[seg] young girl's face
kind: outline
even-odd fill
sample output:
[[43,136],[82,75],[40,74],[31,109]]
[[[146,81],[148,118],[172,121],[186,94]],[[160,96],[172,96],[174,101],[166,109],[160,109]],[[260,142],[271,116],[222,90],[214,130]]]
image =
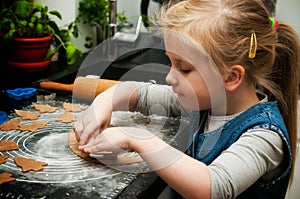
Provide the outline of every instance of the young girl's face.
[[177,54],[170,52],[166,52],[171,62],[171,68],[166,78],[167,83],[171,85],[173,90],[178,96],[179,100],[183,107],[189,110],[196,110],[211,109],[211,103],[209,91],[205,80],[197,69],[193,65],[183,58]]
[[168,33],[164,40],[166,52],[171,62],[171,68],[166,78],[167,83],[171,85],[173,90],[178,96],[180,102],[185,109],[192,110],[205,110],[209,109],[215,113],[222,114],[226,109],[226,93],[224,89],[224,80],[213,60],[199,43],[188,43],[188,38],[179,36],[178,34]]

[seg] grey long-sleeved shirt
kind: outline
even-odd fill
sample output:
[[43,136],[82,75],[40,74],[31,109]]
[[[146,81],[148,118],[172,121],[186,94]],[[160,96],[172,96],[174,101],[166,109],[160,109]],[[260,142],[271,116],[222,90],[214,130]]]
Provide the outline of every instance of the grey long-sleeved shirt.
[[[256,129],[244,133],[240,138],[209,165],[208,164],[211,181],[211,198],[235,198],[242,192],[261,177],[267,181],[276,177],[280,171],[283,158],[283,144],[279,135],[271,130],[261,129]],[[136,110],[146,115],[155,114],[174,116],[184,113],[182,108],[179,104],[178,98],[172,91],[170,86],[165,86],[148,83],[135,83],[138,89],[138,101],[136,105]],[[234,118],[237,115],[215,117],[209,116],[209,126],[207,125],[204,132],[206,132],[213,130],[224,124],[224,121],[228,121]],[[267,97],[266,97],[260,101],[263,102],[267,101]]]

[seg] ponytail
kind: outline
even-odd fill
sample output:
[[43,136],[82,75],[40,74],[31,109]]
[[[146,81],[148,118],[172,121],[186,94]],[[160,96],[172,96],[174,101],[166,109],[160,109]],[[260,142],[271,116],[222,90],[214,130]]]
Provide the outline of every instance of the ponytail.
[[[294,30],[288,25],[284,23],[280,23],[277,30],[278,34],[278,41],[276,47],[276,54],[273,71],[272,78],[273,82],[278,86],[279,92],[274,93],[280,93],[280,96],[273,96],[275,101],[277,101],[288,131],[293,153],[293,172],[296,158],[297,142],[297,121],[297,112],[298,108],[297,108],[299,88],[299,48],[299,44],[298,37]],[[293,174],[292,177],[293,180]]]

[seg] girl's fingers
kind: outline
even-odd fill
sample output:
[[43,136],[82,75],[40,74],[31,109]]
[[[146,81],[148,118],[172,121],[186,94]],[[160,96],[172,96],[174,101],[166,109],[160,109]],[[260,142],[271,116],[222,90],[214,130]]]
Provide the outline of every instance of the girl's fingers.
[[75,133],[76,138],[79,143],[80,139],[83,129],[81,122],[76,122],[73,127],[73,130]]
[[82,132],[82,134],[80,136],[80,140],[79,144],[82,145],[86,145],[84,144],[89,143],[89,140],[95,135],[99,134],[99,127],[95,125],[91,124],[90,124],[86,126]]
[[81,133],[83,130],[83,126],[82,122],[77,121],[74,125],[73,128],[77,133]]
[[86,153],[89,153],[100,152],[104,150],[101,146],[102,146],[101,141],[99,139],[95,138],[96,139],[91,140],[88,144],[83,147],[83,151]]

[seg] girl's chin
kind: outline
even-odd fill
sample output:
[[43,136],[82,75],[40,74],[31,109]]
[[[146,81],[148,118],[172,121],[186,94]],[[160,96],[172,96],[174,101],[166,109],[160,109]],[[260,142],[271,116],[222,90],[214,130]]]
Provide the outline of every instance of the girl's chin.
[[183,107],[188,110],[193,110],[194,109],[194,105],[189,102],[190,101],[183,99],[185,98],[179,98],[179,101],[182,106]]
[[180,96],[178,96],[179,101],[181,105],[184,109],[191,110],[200,110],[199,104],[194,101],[189,100],[191,99],[186,98],[182,95]]

